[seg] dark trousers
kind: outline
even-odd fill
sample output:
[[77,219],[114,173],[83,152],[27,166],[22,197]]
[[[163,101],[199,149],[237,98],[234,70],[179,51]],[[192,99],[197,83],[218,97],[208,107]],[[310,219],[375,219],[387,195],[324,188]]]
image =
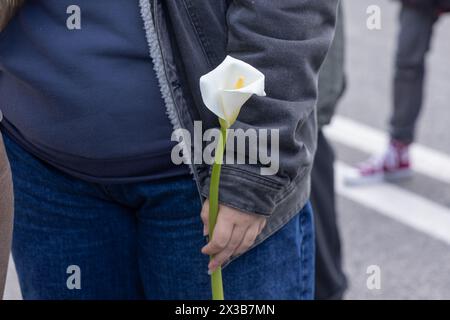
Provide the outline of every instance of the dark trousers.
[[407,143],[414,141],[414,134],[416,123],[422,107],[423,99],[425,72],[425,61],[426,55],[430,48],[433,30],[437,17],[434,13],[403,5],[400,15],[400,31],[398,37],[395,70],[395,74],[393,86],[393,112],[390,121],[390,133],[392,138]]
[[315,298],[320,300],[327,299],[341,299],[343,294],[347,287],[347,282],[342,267],[341,243],[337,223],[334,182],[334,167],[333,167],[335,156],[332,148],[321,131],[319,131],[317,150],[312,171],[312,189],[311,198],[314,214],[316,237],[316,273]]

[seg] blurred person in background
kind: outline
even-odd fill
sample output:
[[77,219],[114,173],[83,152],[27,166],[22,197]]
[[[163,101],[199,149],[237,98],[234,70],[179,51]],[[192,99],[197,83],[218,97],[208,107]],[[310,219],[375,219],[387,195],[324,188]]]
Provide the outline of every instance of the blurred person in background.
[[335,158],[334,151],[323,133],[322,128],[330,122],[340,99],[345,90],[346,83],[345,78],[344,62],[345,48],[344,25],[341,6],[339,11],[335,37],[327,57],[322,67],[319,77],[319,96],[317,106],[319,132],[317,149],[312,170],[312,179],[311,200],[314,212],[316,236],[316,270],[315,299],[324,300],[335,300],[342,299],[347,286],[346,276],[343,271],[342,264],[341,243],[337,220],[334,183],[334,162]]
[[358,175],[354,177],[348,177],[347,182],[353,184],[386,180],[394,180],[409,177],[411,173],[410,145],[414,141],[416,124],[423,104],[424,90],[424,83],[426,72],[426,56],[429,50],[432,39],[434,25],[442,14],[450,11],[450,0],[401,0],[402,6],[399,19],[400,29],[397,41],[397,48],[393,86],[393,108],[390,120],[390,141],[384,154],[374,156],[358,165]]

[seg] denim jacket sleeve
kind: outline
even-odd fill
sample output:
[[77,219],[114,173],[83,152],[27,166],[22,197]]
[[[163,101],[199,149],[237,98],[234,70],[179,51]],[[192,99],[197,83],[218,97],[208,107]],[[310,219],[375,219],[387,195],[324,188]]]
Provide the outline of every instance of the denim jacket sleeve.
[[[309,174],[316,146],[316,122],[314,110],[317,98],[317,89],[318,73],[331,43],[334,32],[338,0],[236,0],[230,2],[227,14],[228,36],[227,50],[229,55],[249,63],[265,74],[267,97],[252,97],[243,108],[234,127],[246,130],[250,128],[279,129],[279,170],[274,176],[261,176],[260,171],[261,165],[237,165],[223,164],[220,185],[220,203],[248,212],[270,216],[279,202],[296,182],[305,180],[297,179],[299,175]],[[209,184],[205,184],[201,194],[207,196]]]

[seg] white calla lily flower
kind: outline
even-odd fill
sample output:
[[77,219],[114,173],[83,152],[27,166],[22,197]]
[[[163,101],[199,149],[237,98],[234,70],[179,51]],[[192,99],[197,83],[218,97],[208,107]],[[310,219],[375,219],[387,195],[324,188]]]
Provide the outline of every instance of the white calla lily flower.
[[228,55],[223,62],[213,70],[200,78],[200,88],[203,101],[207,108],[224,121],[220,122],[227,128],[231,127],[236,120],[242,107],[250,98],[254,94],[261,96],[265,96],[265,75],[249,64]]
[[[248,101],[253,94],[261,96],[265,96],[265,78],[263,74],[249,64],[228,55],[223,62],[213,70],[200,78],[200,87],[203,101],[209,110],[219,117],[221,132],[217,147],[215,151],[215,159],[212,170],[211,176],[209,196],[209,235],[213,237],[213,232],[216,224],[219,207],[219,194],[220,172],[223,157],[227,139],[227,129],[233,125],[237,118],[243,105]],[[214,300],[224,300],[221,269],[219,266],[211,275],[212,296]]]

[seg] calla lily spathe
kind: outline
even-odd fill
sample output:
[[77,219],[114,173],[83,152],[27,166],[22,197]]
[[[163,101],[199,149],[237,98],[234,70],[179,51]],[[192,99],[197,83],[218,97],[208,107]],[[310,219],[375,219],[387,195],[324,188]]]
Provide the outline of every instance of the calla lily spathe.
[[[207,108],[220,118],[227,128],[231,127],[236,120],[242,107],[250,98],[254,94],[261,96],[265,96],[265,75],[249,64],[228,55],[223,62],[213,70],[200,78],[200,88],[203,101]],[[241,85],[237,85],[240,81]]]

